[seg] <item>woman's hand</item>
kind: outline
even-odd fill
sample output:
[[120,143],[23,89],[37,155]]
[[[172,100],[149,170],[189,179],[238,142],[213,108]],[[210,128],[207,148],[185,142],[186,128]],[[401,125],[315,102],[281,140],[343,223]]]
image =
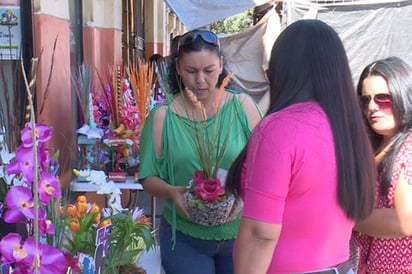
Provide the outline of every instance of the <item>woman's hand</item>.
[[187,190],[187,188],[182,186],[173,186],[171,189],[171,197],[175,203],[178,209],[188,218],[190,217],[190,215],[183,203],[184,198],[184,194]]

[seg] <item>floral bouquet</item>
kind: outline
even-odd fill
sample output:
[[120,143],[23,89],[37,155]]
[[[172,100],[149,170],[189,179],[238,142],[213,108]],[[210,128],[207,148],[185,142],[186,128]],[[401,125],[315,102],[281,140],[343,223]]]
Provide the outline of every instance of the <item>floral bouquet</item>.
[[104,169],[114,181],[124,181],[126,175],[132,175],[138,172],[140,134],[147,116],[152,108],[164,99],[155,95],[152,86],[154,71],[150,62],[139,59],[135,63],[125,67],[114,65],[105,80],[97,73],[97,79],[91,76],[95,74],[91,70],[82,66],[78,74],[73,77],[79,108],[79,115],[82,127],[76,131],[80,134],[78,140],[80,154],[77,169]]
[[[189,98],[198,112],[189,114],[188,115],[193,124],[193,140],[192,144],[199,159],[202,169],[194,171],[194,176],[190,182],[187,191],[184,196],[184,204],[190,214],[193,221],[199,224],[209,226],[219,225],[234,220],[242,208],[242,201],[231,194],[225,193],[224,184],[227,171],[219,168],[226,150],[227,143],[229,139],[229,131],[223,129],[218,125],[219,117],[219,106],[224,90],[230,79],[230,73],[224,80],[218,91],[214,104],[214,116],[211,129],[208,128],[206,121],[208,119],[204,105],[199,101],[194,93],[187,88],[183,90],[184,95]],[[231,117],[233,120],[236,116],[235,112]]]

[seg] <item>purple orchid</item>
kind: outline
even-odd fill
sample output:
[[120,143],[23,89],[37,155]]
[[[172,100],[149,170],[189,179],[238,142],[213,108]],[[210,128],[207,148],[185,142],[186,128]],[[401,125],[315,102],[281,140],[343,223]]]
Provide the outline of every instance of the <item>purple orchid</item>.
[[38,148],[38,158],[40,162],[40,166],[42,170],[48,170],[49,167],[52,160],[52,159],[49,155],[49,151],[47,150],[46,145],[45,143],[39,143]]
[[66,267],[66,259],[64,255],[61,251],[54,247],[49,245],[42,244],[40,250],[40,262],[39,273],[65,273]]
[[42,234],[43,235],[48,235],[46,234],[53,235],[55,234],[54,224],[49,220],[45,220],[47,219],[43,218],[38,220],[40,221],[38,222],[39,226],[39,230]]
[[16,158],[6,166],[6,172],[9,174],[17,174],[21,173],[28,183],[32,183],[33,179],[33,168],[34,170],[33,152],[31,148],[26,148],[20,145],[17,149],[16,154]]
[[[37,124],[34,131],[36,136],[35,135],[36,139],[37,140],[41,143],[48,142],[51,138],[51,129],[48,125],[44,124]],[[32,147],[33,143],[32,136],[32,128],[31,123],[26,123],[25,127],[21,132],[21,137],[22,143],[24,147]]]
[[[8,233],[0,242],[0,250],[2,255],[1,260],[4,263],[16,263],[15,272],[18,268],[19,273],[33,273],[36,254],[35,245],[35,241],[33,237],[28,237],[24,244],[21,237],[18,233]],[[38,273],[64,273],[66,266],[66,260],[62,252],[52,246],[39,243],[38,246]]]
[[55,176],[50,173],[44,171],[40,173],[39,188],[39,200],[45,205],[49,203],[51,197],[52,197],[56,198],[61,196],[61,192],[60,188],[59,183]]
[[26,251],[23,249],[22,240],[22,236],[17,233],[9,233],[1,239],[0,244],[1,261],[3,263],[8,263],[21,262],[27,255]]
[[[8,174],[21,174],[25,178],[27,183],[31,184],[33,182],[34,172],[34,163],[33,148],[27,148],[23,146],[18,146],[15,159],[6,166],[6,170]],[[40,143],[38,147],[38,151],[37,155],[38,161],[42,170],[47,170],[49,166],[51,159],[48,154],[45,144]]]
[[15,223],[21,221],[25,218],[34,219],[34,211],[33,196],[31,191],[29,188],[22,186],[15,186],[10,188],[5,197],[5,202],[8,208],[4,216],[4,220],[9,223]]

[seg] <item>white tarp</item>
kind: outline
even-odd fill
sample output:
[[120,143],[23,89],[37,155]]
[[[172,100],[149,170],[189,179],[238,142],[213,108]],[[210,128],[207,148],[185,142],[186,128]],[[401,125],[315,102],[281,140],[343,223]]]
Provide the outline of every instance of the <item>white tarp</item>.
[[164,0],[176,14],[189,31],[190,30],[208,25],[212,23],[237,14],[259,5],[269,2],[268,0]]

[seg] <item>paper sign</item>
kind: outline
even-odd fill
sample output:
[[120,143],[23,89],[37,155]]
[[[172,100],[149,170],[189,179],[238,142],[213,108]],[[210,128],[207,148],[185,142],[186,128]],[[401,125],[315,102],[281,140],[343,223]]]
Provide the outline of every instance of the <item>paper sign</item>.
[[21,28],[20,7],[12,6],[0,6],[0,60],[14,60],[19,59],[20,55],[21,39]]

